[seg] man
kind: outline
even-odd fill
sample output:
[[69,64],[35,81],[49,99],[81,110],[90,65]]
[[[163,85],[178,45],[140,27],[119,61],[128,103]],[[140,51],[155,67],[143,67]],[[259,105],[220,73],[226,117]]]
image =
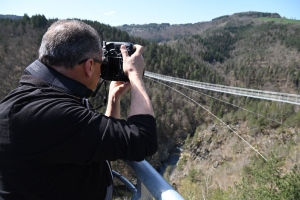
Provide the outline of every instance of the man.
[[[110,85],[107,108],[105,115],[96,112],[90,109],[90,105],[87,99],[96,88],[101,71],[102,49],[98,33],[90,26],[82,22],[74,20],[61,20],[54,23],[48,30],[43,37],[39,52],[39,58],[26,68],[26,75],[21,77],[20,86],[11,92],[0,104],[0,199],[111,199],[112,191],[111,186],[112,182],[111,171],[108,160],[125,159],[132,161],[140,161],[153,154],[157,151],[157,140],[155,120],[151,103],[145,89],[142,77],[145,63],[142,56],[143,46],[135,45],[136,50],[130,57],[124,45],[120,46],[123,58],[123,69],[131,82],[126,83],[113,81]],[[120,119],[120,98],[131,88],[131,103],[127,121]]]

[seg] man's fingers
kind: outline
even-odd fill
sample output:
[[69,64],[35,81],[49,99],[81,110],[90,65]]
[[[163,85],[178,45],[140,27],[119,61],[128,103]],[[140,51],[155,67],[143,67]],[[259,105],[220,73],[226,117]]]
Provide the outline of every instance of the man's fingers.
[[123,59],[125,57],[129,57],[129,55],[125,45],[121,45],[121,48],[120,48],[122,55]]
[[143,52],[143,48],[144,50],[143,46],[135,44],[134,46],[135,50],[136,55],[137,54],[140,54],[140,56]]
[[[135,51],[134,54],[141,55],[142,55],[144,47],[143,49],[143,46],[135,44],[133,47]],[[120,49],[122,54],[123,58],[125,57],[129,57],[129,55],[125,45],[121,45]]]
[[112,80],[110,87],[110,92],[112,92],[120,97],[122,97],[125,93],[129,91],[131,87],[131,84],[129,82],[113,81]]

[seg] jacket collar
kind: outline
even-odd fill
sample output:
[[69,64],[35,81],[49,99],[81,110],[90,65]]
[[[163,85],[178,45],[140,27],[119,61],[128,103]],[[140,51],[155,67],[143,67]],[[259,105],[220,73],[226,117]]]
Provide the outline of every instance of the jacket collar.
[[[21,81],[34,84],[35,85],[43,86],[43,84],[47,84],[48,86],[56,88],[73,95],[79,97],[84,98],[82,97],[87,98],[91,96],[93,92],[93,91],[88,88],[83,84],[64,75],[58,72],[52,68],[45,65],[38,60],[35,60],[34,62],[27,67],[24,71],[28,74],[38,78],[39,79],[33,79],[26,77],[24,77]],[[42,80],[37,80],[40,79]]]

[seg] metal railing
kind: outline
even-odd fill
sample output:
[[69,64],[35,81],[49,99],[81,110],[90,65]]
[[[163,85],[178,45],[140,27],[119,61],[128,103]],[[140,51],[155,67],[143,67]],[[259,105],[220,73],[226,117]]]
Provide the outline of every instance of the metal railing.
[[113,176],[120,180],[130,191],[133,195],[133,197],[136,197],[137,196],[137,192],[138,192],[135,186],[128,180],[123,176],[114,170],[112,170],[112,172]]
[[300,105],[300,95],[276,92],[259,90],[243,88],[228,86],[221,85],[217,84],[213,84],[184,79],[182,79],[174,77],[162,75],[151,72],[146,71],[145,76],[156,79],[169,82],[187,86],[192,87],[208,90],[225,93],[249,97],[275,101]]
[[136,200],[140,199],[145,200],[152,200],[153,198],[159,200],[183,200],[183,198],[164,178],[146,161],[144,160],[140,162],[132,162],[126,161],[127,164],[132,168],[135,173],[137,177],[137,189],[125,178],[117,172],[113,171],[114,176],[124,183],[126,187],[130,190],[133,195],[131,200]]

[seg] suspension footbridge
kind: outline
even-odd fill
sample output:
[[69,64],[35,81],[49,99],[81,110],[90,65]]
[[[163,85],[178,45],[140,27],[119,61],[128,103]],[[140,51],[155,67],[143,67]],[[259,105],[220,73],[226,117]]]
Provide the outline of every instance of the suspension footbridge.
[[262,99],[281,102],[294,104],[296,105],[300,105],[300,95],[294,94],[276,92],[260,90],[251,89],[236,87],[208,83],[190,80],[173,77],[171,76],[167,76],[151,72],[146,71],[144,76],[162,81],[178,84],[180,85],[192,87],[200,89],[209,90],[217,92],[225,93],[249,97]]

